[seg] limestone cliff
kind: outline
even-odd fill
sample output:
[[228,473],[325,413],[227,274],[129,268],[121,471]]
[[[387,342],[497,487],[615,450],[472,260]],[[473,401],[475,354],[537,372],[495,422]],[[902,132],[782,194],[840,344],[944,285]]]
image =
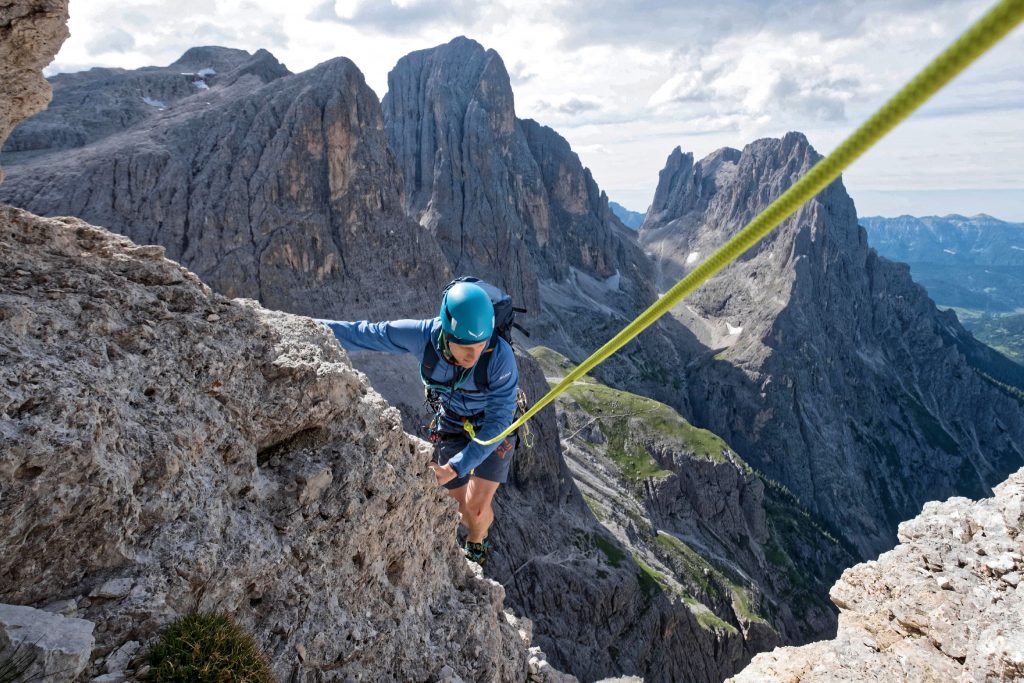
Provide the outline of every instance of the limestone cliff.
[[424,680],[456,675],[466,680],[525,680],[529,626],[502,612],[502,587],[474,575],[454,541],[458,511],[427,470],[428,446],[401,430],[401,419],[351,366],[327,329],[309,319],[261,309],[255,302],[219,296],[154,246],[140,246],[74,218],[44,219],[7,206],[0,211],[0,438],[0,602],[39,607],[96,625],[83,675],[105,673],[101,661],[130,642],[146,644],[172,619],[195,610],[227,610],[256,636],[281,680]]
[[384,137],[379,103],[354,64],[345,58],[334,59],[294,76],[264,50],[253,54],[221,48],[195,48],[169,66],[124,72],[92,71],[55,77],[55,105],[19,128],[3,158],[13,171],[0,190],[0,199],[42,215],[73,215],[146,244],[159,244],[222,295],[250,297],[269,307],[319,317],[362,317],[390,310],[393,317],[416,317],[436,306],[433,293],[449,278],[445,260],[433,240],[403,214],[402,181]]
[[[556,600],[550,593],[518,589],[509,595],[526,613],[550,615],[536,633],[545,651],[556,660],[573,662],[572,670],[586,680],[599,671],[633,670],[649,681],[717,681],[745,664],[753,654],[782,642],[806,642],[834,629],[834,616],[825,599],[829,583],[851,560],[850,555],[811,518],[782,488],[755,472],[721,439],[688,423],[667,405],[611,388],[587,376],[558,400],[560,440],[568,465],[596,523],[580,527],[573,538],[540,559],[547,565],[557,562],[578,567],[574,581],[561,594],[563,602],[590,601],[587,620],[605,625],[581,635],[579,622],[538,606]],[[548,348],[531,349],[552,384],[572,368],[572,363]],[[617,577],[615,595],[601,594],[607,576]]]
[[[871,250],[842,182],[837,180],[738,260],[696,292],[672,313],[707,344],[709,350],[685,369],[694,421],[723,437],[762,472],[786,485],[806,504],[869,557],[893,545],[896,524],[913,515],[925,501],[953,494],[982,496],[1024,461],[1024,418],[1018,400],[1000,384],[1024,386],[1024,370],[976,341],[948,314],[939,312],[921,287],[913,282],[905,265],[889,262]],[[801,134],[791,133],[781,139],[759,140],[740,150],[722,149],[697,162],[677,149],[670,156],[641,234],[641,241],[657,262],[661,287],[676,280],[728,239],[821,158]]]
[[[0,6],[0,91],[0,148],[15,125],[46,106],[52,96],[50,86],[42,77],[41,71],[53,58],[68,35],[68,0],[11,0]],[[4,180],[4,172],[0,168],[0,181]]]
[[749,667],[730,681],[746,683],[908,680],[932,683],[951,681],[1024,681],[1024,638],[1019,627],[1024,608],[1024,583],[1020,580],[1024,565],[1024,470],[1020,470],[994,489],[994,497],[975,502],[960,498],[926,504],[920,516],[899,525],[899,545],[876,560],[849,568],[831,590],[832,601],[840,608],[839,629],[836,639],[796,648],[783,648],[757,656]]
[[[638,246],[635,233],[624,227],[609,208],[608,199],[565,139],[549,127],[516,116],[510,80],[500,55],[462,36],[443,45],[411,53],[399,61],[389,75],[389,90],[382,103],[386,132],[406,182],[405,206],[410,216],[435,234],[453,272],[483,274],[508,290],[530,313],[523,318],[531,334],[528,344],[544,344],[580,361],[656,300],[652,265]],[[685,393],[669,389],[672,373],[699,349],[690,331],[667,319],[649,328],[641,343],[630,344],[595,371],[602,379],[655,397],[683,408],[687,399]]]

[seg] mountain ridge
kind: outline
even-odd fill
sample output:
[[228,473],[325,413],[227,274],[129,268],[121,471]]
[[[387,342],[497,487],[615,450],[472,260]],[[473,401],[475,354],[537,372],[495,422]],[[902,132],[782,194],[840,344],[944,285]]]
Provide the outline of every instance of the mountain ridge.
[[[233,287],[232,270],[219,271],[223,258],[236,253],[238,271],[250,278],[268,255],[293,276],[335,282],[333,294],[295,288],[293,278],[250,280],[245,286],[271,303],[311,314],[391,316],[399,306],[434,315],[433,295],[462,263],[477,264],[539,310],[535,340],[553,339],[573,358],[581,358],[654,299],[660,281],[686,271],[692,254],[705,250],[748,218],[818,158],[806,139],[796,134],[756,141],[743,150],[722,150],[699,163],[676,149],[671,182],[657,198],[658,216],[649,215],[639,239],[666,238],[681,225],[698,231],[684,236],[681,252],[652,264],[639,249],[637,237],[612,216],[606,198],[563,138],[553,130],[516,118],[503,64],[478,44],[457,39],[446,57],[440,45],[407,62],[408,89],[406,130],[425,131],[449,146],[427,154],[417,145],[392,151],[395,116],[384,116],[352,63],[340,58],[304,74],[284,75],[260,86],[261,96],[305,85],[335,87],[329,95],[315,91],[292,103],[240,95],[238,110],[252,127],[236,139],[239,148],[266,161],[238,186],[265,183],[268,200],[241,207],[279,248],[247,248],[253,225],[222,220],[229,210],[212,199],[196,203],[183,234],[168,240],[169,249],[195,263],[221,287]],[[813,353],[784,358],[788,345],[803,332],[823,349],[833,338],[800,317],[818,313],[824,326],[834,326],[844,318],[814,307],[811,291],[828,291],[828,278],[858,266],[858,257],[871,268],[873,292],[899,315],[879,315],[879,328],[897,340],[907,331],[954,371],[965,367],[954,354],[975,348],[947,320],[935,318],[899,269],[871,256],[859,231],[849,229],[852,204],[838,182],[733,268],[744,277],[710,283],[693,300],[700,324],[685,315],[662,322],[599,371],[603,381],[640,385],[639,393],[662,397],[687,418],[696,415],[753,460],[779,456],[821,425],[812,412],[831,407],[813,387],[832,365]],[[605,534],[569,475],[552,410],[535,423],[544,445],[518,454],[512,478],[499,500],[498,553],[487,571],[507,585],[510,600],[536,608],[538,641],[559,648],[554,661],[583,670],[590,666],[615,667],[613,654],[586,655],[594,630],[584,617],[600,615],[603,635],[644,643],[636,664],[696,680],[716,680],[751,654],[761,626],[747,644],[703,628],[691,607],[652,597],[658,569],[602,562],[608,547],[589,547],[570,563],[556,555],[582,538]],[[955,396],[924,395],[916,385],[934,378],[912,363],[894,375],[913,381],[917,404],[900,395],[890,402],[895,420],[916,421],[907,431],[912,449],[941,451],[949,419],[935,405],[944,399],[968,415]],[[422,106],[418,85],[431,55],[453,59],[465,51],[483,52],[483,63],[440,108]],[[109,191],[110,216],[120,216],[122,229],[156,239],[175,205],[171,191],[154,200],[151,214],[141,214],[140,205],[117,207],[117,191]],[[242,89],[210,81],[210,87],[147,119],[187,132],[190,103],[229,99]],[[507,261],[462,248],[462,242],[490,222],[459,222],[465,208],[480,213],[487,204],[511,221],[480,237]],[[387,278],[394,288],[381,290],[380,279],[351,277],[343,259],[374,265],[385,246],[398,258]],[[191,157],[219,181],[250,170],[213,145],[207,156]],[[687,633],[700,652],[700,666],[652,650],[653,643]],[[52,181],[23,159],[9,191],[31,201],[33,184]],[[311,168],[300,146],[288,147],[266,132],[293,121],[318,163]],[[143,170],[140,187],[159,175],[151,149],[142,144],[125,171]],[[521,356],[523,383],[533,398],[547,390],[539,366]],[[288,249],[299,236],[287,224],[313,211],[310,248]],[[1005,404],[968,379],[969,390],[993,404],[980,423]],[[515,153],[503,157],[483,154],[492,140],[507,141]],[[415,414],[416,393],[396,381],[393,389]],[[778,418],[756,412],[762,393],[771,396]],[[790,405],[812,416],[780,427]],[[96,168],[117,178],[117,165],[96,157]],[[705,215],[723,219],[719,231],[703,229]],[[745,429],[766,437],[767,449],[741,435]],[[792,486],[802,499],[816,502],[812,487]],[[426,76],[443,89],[445,72],[431,68]],[[799,464],[785,471],[785,483],[800,482]],[[1020,426],[1009,417],[1003,425],[1011,440]],[[305,186],[317,191],[297,199],[291,191]],[[893,363],[910,350],[895,343],[899,353],[880,364]],[[853,488],[870,473],[850,471]],[[485,182],[493,170],[511,184]],[[405,169],[420,178],[406,191]],[[779,388],[809,390],[801,400]],[[601,564],[605,577],[580,571]],[[238,236],[229,250],[218,237]],[[869,346],[865,368],[878,362]],[[454,153],[476,143],[467,158]],[[668,505],[651,510],[670,518]],[[882,510],[881,488],[871,488]],[[820,366],[818,378],[801,374]],[[282,211],[280,199],[297,202]],[[752,315],[764,308],[775,318]],[[785,269],[766,263],[777,257]],[[250,85],[261,76],[246,73]]]
[[[1020,446],[1023,427],[1016,403],[975,373],[974,366],[993,367],[1017,381],[1013,367],[974,339],[953,319],[937,311],[922,288],[911,281],[905,266],[887,261],[871,250],[841,180],[837,180],[772,233],[706,284],[673,313],[717,350],[689,368],[687,386],[702,396],[691,398],[696,423],[722,436],[759,469],[792,489],[803,501],[856,544],[867,558],[893,544],[896,524],[932,498],[959,492],[980,497],[1024,459]],[[803,135],[791,133],[779,140],[757,140],[740,151],[725,148],[698,162],[677,148],[670,154],[640,238],[647,252],[657,259],[663,288],[692,269],[703,255],[715,250],[820,158]],[[865,458],[874,463],[866,474],[858,470]],[[903,458],[924,461],[909,468]],[[728,413],[712,409],[718,405],[730,406]]]

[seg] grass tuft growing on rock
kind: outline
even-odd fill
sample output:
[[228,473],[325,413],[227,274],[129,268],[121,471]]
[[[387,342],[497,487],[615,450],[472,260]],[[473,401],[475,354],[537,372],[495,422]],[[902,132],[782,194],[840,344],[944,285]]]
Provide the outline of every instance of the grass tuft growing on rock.
[[144,680],[160,683],[183,683],[187,682],[206,683],[275,683],[267,657],[249,634],[244,631],[231,617],[223,614],[201,613],[186,616],[172,623],[163,635],[145,654],[145,661],[151,668]]
[[35,679],[26,679],[24,675],[35,661],[35,652],[29,649],[22,650],[21,644],[12,648],[8,647],[0,649],[0,683],[12,683]]

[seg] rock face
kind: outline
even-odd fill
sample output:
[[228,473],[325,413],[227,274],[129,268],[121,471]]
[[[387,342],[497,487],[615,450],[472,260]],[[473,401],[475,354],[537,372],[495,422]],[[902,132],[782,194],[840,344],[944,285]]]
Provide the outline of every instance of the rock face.
[[[759,470],[789,487],[805,503],[857,546],[864,558],[893,545],[895,526],[932,498],[954,494],[981,496],[1024,462],[1024,418],[1014,394],[995,383],[1024,387],[1024,370],[970,338],[952,315],[938,312],[921,287],[912,282],[906,266],[884,260],[868,247],[864,230],[858,227],[853,204],[838,180],[673,312],[710,348],[685,371],[694,421],[723,437]],[[793,133],[780,140],[759,140],[742,151],[723,149],[696,163],[677,149],[669,158],[640,238],[646,249],[657,259],[660,288],[687,272],[741,228],[820,158],[802,135]]]
[[86,620],[66,617],[45,611],[22,606],[0,604],[0,655],[5,661],[1,670],[5,676],[5,680],[14,680],[14,671],[7,668],[13,664],[19,673],[16,680],[52,680],[56,677],[65,680],[72,680],[84,671],[89,662],[94,643],[93,632],[95,624]]
[[[321,317],[363,317],[387,310],[395,317],[421,316],[436,306],[433,295],[448,278],[446,263],[432,238],[402,214],[402,182],[384,137],[379,104],[356,67],[344,58],[333,59],[303,74],[291,75],[268,53],[199,47],[168,67],[121,73],[94,71],[55,78],[55,107],[27,123],[11,141],[13,148],[33,151],[4,155],[12,174],[0,190],[0,199],[44,215],[74,215],[147,244],[159,244],[221,294],[253,298],[270,307]],[[81,109],[77,103],[88,93],[93,109]]]
[[[0,328],[12,350],[6,404],[13,418],[6,478],[17,486],[11,535],[29,562],[1,569],[0,600],[31,603],[62,598],[69,614],[103,623],[97,654],[116,653],[186,610],[227,604],[274,655],[279,675],[300,680],[385,675],[398,679],[544,679],[557,675],[523,644],[531,625],[500,614],[501,589],[470,577],[451,548],[452,508],[423,475],[418,446],[322,330],[307,321],[214,294],[152,247],[137,247],[70,219],[56,224],[4,208],[12,227]],[[484,276],[512,291],[534,336],[578,360],[647,306],[667,280],[686,271],[690,249],[704,250],[737,228],[817,157],[799,136],[719,153],[699,164],[675,154],[649,215],[646,240],[668,240],[656,271],[563,138],[547,128],[515,117],[511,88],[498,55],[459,38],[398,63],[383,112],[352,63],[340,58],[293,76],[269,55],[200,47],[167,68],[61,77],[52,114],[27,123],[4,156],[12,171],[0,198],[49,214],[83,215],[181,260],[222,294],[249,297],[289,312],[347,319],[432,316],[440,288],[455,270]],[[864,527],[861,550],[888,542],[889,525],[958,466],[943,436],[953,422],[994,455],[970,458],[964,478],[979,490],[1019,454],[1020,421],[956,354],[984,352],[932,314],[906,275],[867,252],[846,195],[833,187],[759,251],[703,293],[601,367],[600,380],[658,398],[713,429],[766,473],[789,484],[812,508]],[[508,590],[507,602],[536,621],[536,639],[554,661],[588,679],[616,673],[643,673],[648,680],[718,681],[761,648],[818,635],[833,623],[823,606],[788,603],[816,589],[796,585],[807,567],[819,581],[840,554],[794,501],[733,461],[695,463],[687,450],[642,434],[631,440],[671,474],[648,478],[620,499],[603,464],[588,481],[609,491],[607,530],[574,485],[551,410],[534,420],[536,448],[520,450],[497,500],[496,553],[487,572]],[[414,363],[377,367],[373,386],[402,402],[411,429],[419,393]],[[896,465],[885,443],[859,442],[890,426],[910,426],[899,448],[929,445]],[[68,106],[80,93],[94,93],[106,111],[123,111],[123,126]],[[521,354],[522,385],[533,400],[546,392],[545,372]],[[865,411],[835,440],[838,399],[883,410]],[[576,465],[609,450],[581,448],[574,435],[563,443]],[[891,353],[871,344],[861,366],[838,364],[878,338],[894,342]],[[930,389],[944,370],[968,374],[963,386]],[[869,263],[870,283],[850,298],[843,289]],[[940,324],[957,346],[938,348],[930,323]],[[56,471],[53,451],[72,453],[72,467]],[[881,400],[906,386],[926,409],[899,397]],[[819,289],[829,296],[817,309],[806,300]],[[700,548],[700,561],[668,538]],[[916,467],[926,474],[917,484],[902,480]],[[979,355],[995,378],[1005,369]],[[72,547],[72,532],[96,541]],[[773,244],[784,266],[772,266]],[[824,449],[840,449],[834,465]]]
[[[50,100],[52,90],[41,75],[41,71],[54,57],[67,36],[68,0],[11,0],[0,7],[0,97],[0,148],[13,128],[23,119],[44,108]],[[0,168],[0,181],[4,180],[4,172]]]
[[[834,629],[834,616],[825,599],[829,583],[850,561],[849,555],[772,482],[766,482],[720,439],[689,424],[667,405],[608,387],[589,377],[558,400],[560,445],[589,510],[574,512],[568,501],[558,502],[562,518],[575,519],[576,533],[566,540],[555,539],[532,564],[516,568],[508,594],[526,613],[546,616],[534,633],[546,652],[586,681],[603,672],[637,672],[648,681],[718,681],[738,670],[757,652],[783,642],[805,642]],[[541,346],[531,350],[552,382],[573,367],[562,356]],[[556,536],[563,524],[545,526],[545,537]],[[550,590],[529,590],[540,583]]]
[[230,85],[247,75],[255,75],[263,83],[288,75],[289,71],[264,49],[252,55],[242,50],[217,47],[191,48],[177,61],[166,67],[149,67],[131,71],[114,68],[94,68],[86,71],[56,75],[50,79],[54,94],[53,101],[47,109],[17,128],[3,149],[14,159],[26,159],[53,150],[81,147],[136,126],[150,118],[159,118],[165,110],[173,108],[187,98],[214,87]]
[[[579,361],[589,355],[656,299],[651,265],[637,245],[635,232],[625,228],[608,207],[608,200],[564,138],[548,127],[516,117],[510,79],[499,54],[461,36],[445,45],[412,53],[400,60],[389,75],[389,90],[382,103],[386,132],[406,182],[405,207],[411,217],[434,233],[454,273],[482,275],[506,289],[530,312],[522,318],[531,332],[529,344],[544,343]],[[686,395],[670,388],[672,368],[684,363],[695,346],[691,333],[668,320],[646,331],[643,344],[631,344],[596,371],[604,380],[622,383],[683,408]]]
[[[426,317],[436,313],[436,296],[450,271],[433,235],[402,215],[402,180],[383,141],[379,108],[351,63],[339,58],[296,77],[262,72],[228,84],[221,73],[245,68],[244,56],[232,52],[189,51],[175,67],[126,73],[127,85],[119,85],[115,73],[80,85],[110,93],[101,100],[130,108],[142,88],[181,82],[180,70],[202,73],[209,65],[219,74],[203,77],[209,88],[172,100],[121,132],[95,130],[80,149],[8,153],[17,169],[0,196],[44,213],[82,215],[141,241],[160,243],[223,293],[256,297],[267,305],[319,317],[358,318]],[[591,345],[653,295],[646,272],[650,268],[635,242],[607,213],[606,201],[562,138],[535,124],[515,138],[530,161],[530,181],[547,193],[531,148],[553,150],[566,158],[542,167],[553,186],[564,175],[557,198],[536,209],[555,233],[582,210],[582,226],[615,247],[582,247],[559,258],[599,270],[590,275],[564,264],[563,307],[577,314],[563,316],[586,331],[582,344]],[[487,570],[504,583],[514,570],[556,545],[571,544],[579,528],[597,528],[561,460],[553,414],[537,418],[535,429],[548,435],[541,447],[517,456],[514,479],[499,502],[503,526],[494,532],[507,567],[497,564]],[[409,430],[422,423],[416,365],[408,359],[358,358],[378,388],[402,406]],[[535,582],[517,582],[515,590],[562,590],[573,584],[572,568],[533,562]],[[586,638],[592,605],[581,601],[569,615],[558,605],[540,602]],[[635,572],[623,571],[600,581],[595,596],[610,598],[620,591],[621,579],[633,587],[629,595],[641,597]],[[552,505],[564,505],[580,522],[560,524],[542,539],[533,530],[550,523]],[[542,376],[522,357],[523,371],[536,379],[524,385],[534,400],[547,389]],[[73,129],[83,129],[78,112],[65,106],[52,114]],[[551,329],[564,330],[556,310],[545,317]],[[579,312],[602,322],[599,328],[579,319]],[[243,60],[238,66],[216,65],[216,59]],[[537,637],[545,648],[556,642],[545,633]],[[662,341],[662,358],[674,357],[673,349]],[[619,277],[606,266],[623,263]],[[496,253],[495,263],[505,263],[504,252]],[[643,601],[627,607],[641,611]]]
[[748,668],[731,680],[737,683],[788,681],[908,680],[937,683],[947,681],[1024,681],[1024,637],[1020,630],[1020,618],[1024,611],[1024,534],[1024,469],[994,489],[995,497],[975,502],[960,498],[926,504],[921,515],[899,526],[900,545],[873,561],[848,569],[831,591],[832,600],[841,608],[837,639],[796,648],[783,648],[757,656]]
[[625,226],[634,229],[639,229],[645,218],[646,214],[629,210],[614,201],[609,201],[609,207],[613,212],[622,222]]
[[[10,207],[0,207],[0,410],[0,549],[0,602],[39,606],[59,601],[63,614],[97,624],[92,660],[120,650],[132,641],[150,641],[169,620],[194,610],[227,610],[255,635],[282,680],[319,681],[364,677],[411,681],[457,676],[467,680],[522,680],[526,674],[528,625],[502,614],[502,587],[474,576],[454,541],[457,512],[426,470],[427,445],[403,432],[399,415],[353,370],[327,330],[314,322],[213,293],[195,275],[165,258],[162,247],[141,246],[73,218],[43,219]],[[91,661],[87,675],[106,673]]]
[[445,45],[412,53],[401,59],[389,75],[389,90],[382,103],[388,138],[406,178],[406,212],[436,235],[455,272],[476,272],[502,286],[535,311],[539,307],[538,280],[564,281],[572,267],[603,281],[626,269],[620,266],[618,222],[608,208],[607,198],[560,135],[534,121],[517,119],[509,76],[499,55],[466,38],[458,38]]

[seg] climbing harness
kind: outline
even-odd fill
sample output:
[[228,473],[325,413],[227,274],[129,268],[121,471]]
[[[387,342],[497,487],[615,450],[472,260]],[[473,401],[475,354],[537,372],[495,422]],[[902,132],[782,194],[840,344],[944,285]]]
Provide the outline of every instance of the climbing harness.
[[463,552],[468,559],[481,565],[485,564],[489,554],[492,549],[492,545],[486,536],[483,541],[479,543],[472,542],[467,539],[463,547]]
[[840,175],[843,171],[957,75],[1017,26],[1024,18],[1024,0],[1001,0],[891,98],[832,152],[811,168],[808,172],[693,271],[677,283],[632,322],[580,364],[502,433],[487,441],[474,440],[483,445],[496,443],[516,430],[593,368],[605,360],[676,305],[685,297],[759,241]]

